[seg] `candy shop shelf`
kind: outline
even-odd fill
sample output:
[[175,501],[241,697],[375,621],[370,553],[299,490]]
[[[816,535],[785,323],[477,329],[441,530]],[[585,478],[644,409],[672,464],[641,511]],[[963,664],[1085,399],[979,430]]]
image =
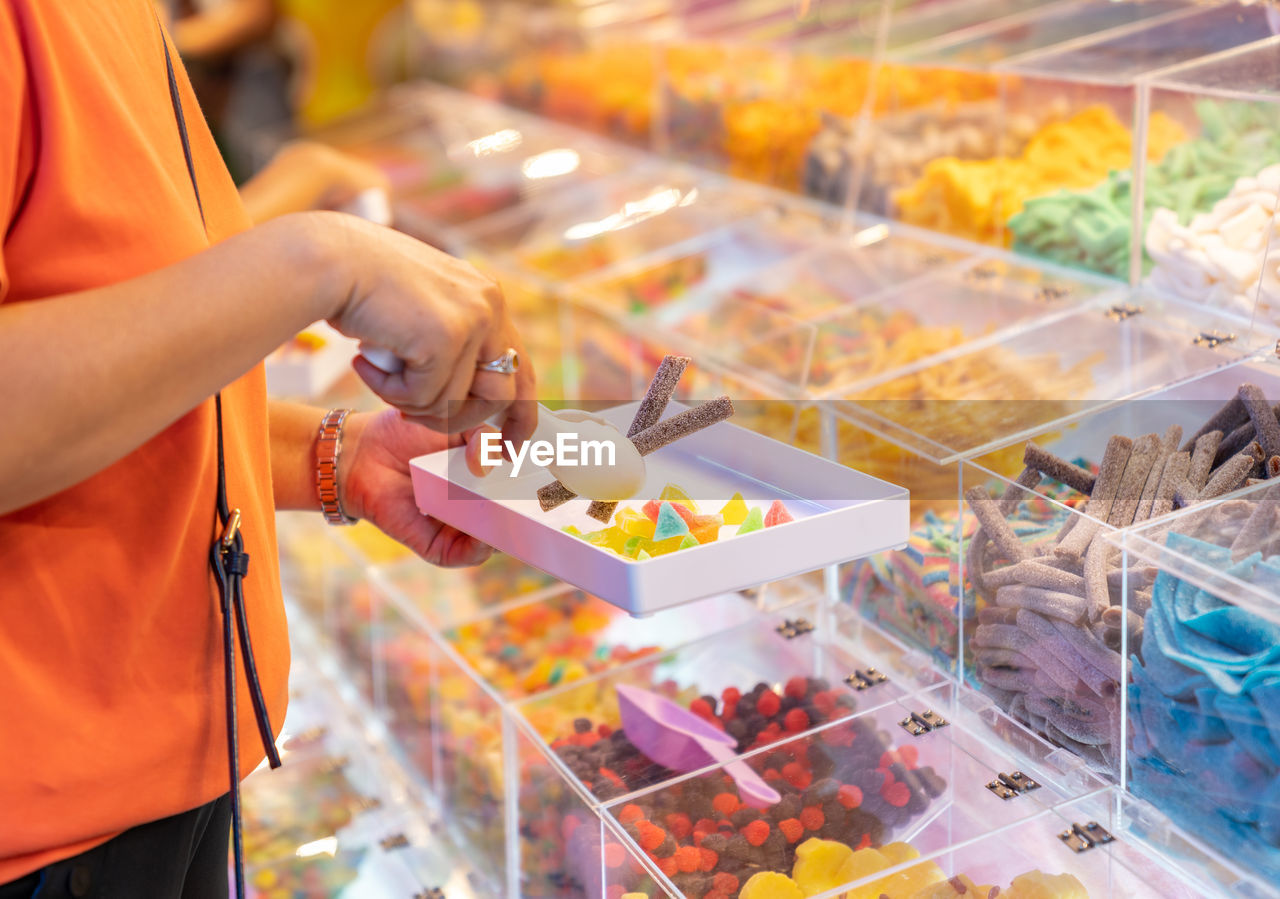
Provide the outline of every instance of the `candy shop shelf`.
[[1150,567],[1156,574],[1151,588],[1133,594],[1125,612],[1135,617],[1127,648],[1132,658],[1127,686],[1127,788],[1255,877],[1247,886],[1226,881],[1236,895],[1276,896],[1280,870],[1280,794],[1276,787],[1280,766],[1275,718],[1280,625],[1280,549],[1276,517],[1280,498],[1273,484],[1263,484],[1235,495],[1176,513],[1174,517],[1114,536],[1111,541],[1124,549],[1124,565],[1130,569]]
[[482,616],[441,629],[424,620],[419,604],[400,594],[380,608],[374,633],[375,680],[384,684],[378,710],[395,752],[422,792],[429,796],[459,842],[467,845],[500,884],[507,879],[507,843],[517,838],[505,816],[512,748],[508,709],[514,703],[644,659],[759,616],[754,605],[739,594],[716,597],[637,622],[601,600],[563,586],[558,591],[504,604]]
[[[593,529],[597,522],[585,516],[586,500],[576,499],[553,512],[541,512],[534,492],[552,478],[539,468],[512,479],[505,464],[482,479],[470,474],[460,454],[450,450],[412,460],[411,469],[419,508],[502,550],[636,614],[645,614],[698,598],[784,578],[901,544],[906,535],[907,497],[904,490],[723,421],[691,435],[649,457],[642,496],[655,497],[667,484],[676,484],[709,508],[716,508],[737,492],[758,509],[782,500],[793,521],[638,561],[565,532],[563,526]],[[638,404],[630,404],[603,411],[601,416],[625,432]]]
[[1142,85],[1144,103],[1151,115],[1161,114],[1182,122],[1193,139],[1172,151],[1164,163],[1146,168],[1141,189],[1148,282],[1187,299],[1255,316],[1255,328],[1273,335],[1280,331],[1280,251],[1273,217],[1280,189],[1280,37],[1167,71]]

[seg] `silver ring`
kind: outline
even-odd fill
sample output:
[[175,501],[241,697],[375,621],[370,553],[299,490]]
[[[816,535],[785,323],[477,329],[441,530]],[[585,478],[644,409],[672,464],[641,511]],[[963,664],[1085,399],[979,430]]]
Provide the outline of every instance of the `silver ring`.
[[492,361],[477,363],[477,370],[494,372],[511,375],[517,372],[520,364],[519,357],[517,350],[509,347],[502,356]]

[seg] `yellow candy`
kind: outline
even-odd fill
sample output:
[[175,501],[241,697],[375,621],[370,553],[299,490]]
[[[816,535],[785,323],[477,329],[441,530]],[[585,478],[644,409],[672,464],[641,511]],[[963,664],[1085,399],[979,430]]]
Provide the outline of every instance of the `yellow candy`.
[[806,895],[792,879],[778,872],[762,871],[753,875],[743,886],[738,895],[739,899],[805,899]]
[[568,525],[563,528],[564,532],[576,537],[583,537],[583,533],[580,529],[573,525]]
[[793,876],[806,898],[843,885],[856,877],[846,877],[844,870],[854,856],[854,851],[848,846],[840,842],[815,838],[810,838],[797,847]]
[[680,536],[672,537],[656,543],[652,543],[646,548],[652,556],[658,556],[665,555],[680,549],[684,541],[689,535],[682,535]]
[[946,880],[946,875],[936,863],[929,861],[915,866],[881,881],[880,890],[884,893],[894,897],[913,897],[920,891]]
[[659,501],[667,501],[678,502],[686,506],[690,512],[697,513],[698,509],[697,505],[687,492],[675,484],[667,484],[663,489],[659,496]]
[[919,857],[919,852],[912,846],[905,842],[895,842],[882,846],[879,851],[888,861],[890,865],[896,865]]
[[[995,887],[991,885],[977,885],[966,875],[962,874],[952,878],[936,883],[914,894],[910,899],[958,899],[963,896],[969,899],[988,896]],[[958,882],[960,889],[956,886]]]
[[735,493],[726,505],[719,511],[725,525],[740,525],[745,519],[748,513],[748,508],[741,493]]
[[647,894],[638,892],[630,892],[622,895],[620,899],[651,899]]
[[631,536],[618,527],[615,526],[583,534],[582,538],[593,545],[609,549],[620,554],[625,554],[624,549]]
[[617,512],[615,516],[615,526],[620,527],[627,535],[636,536],[652,539],[655,528],[655,523],[642,513],[634,509],[628,507]]
[[1088,892],[1077,878],[1069,874],[1052,875],[1036,870],[1014,878],[1009,889],[1000,893],[1002,899],[1089,899]]

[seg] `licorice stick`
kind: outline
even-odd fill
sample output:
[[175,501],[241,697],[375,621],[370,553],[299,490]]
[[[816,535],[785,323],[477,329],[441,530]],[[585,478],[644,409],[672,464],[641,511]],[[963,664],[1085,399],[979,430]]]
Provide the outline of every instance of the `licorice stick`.
[[1240,487],[1255,465],[1263,460],[1262,450],[1258,442],[1253,442],[1242,451],[1219,466],[1203,489],[1196,497],[1197,502],[1208,500],[1228,493]]
[[1190,457],[1190,466],[1185,476],[1193,491],[1199,491],[1207,482],[1215,463],[1217,452],[1222,443],[1224,435],[1221,431],[1215,430],[1202,435],[1196,441]]
[[1015,562],[1030,558],[1030,552],[1010,526],[1007,520],[1000,512],[997,503],[984,487],[978,486],[966,490],[964,496],[987,536],[1005,558]]
[[1084,593],[1084,579],[1080,576],[1047,564],[1041,559],[1031,559],[985,573],[985,578],[988,585],[998,587],[1023,584],[1079,595]]
[[1154,433],[1141,436],[1134,444],[1118,489],[1115,501],[1107,518],[1107,523],[1116,527],[1124,527],[1132,524],[1142,493],[1160,449],[1160,437]]
[[[636,435],[632,441],[642,456],[650,454],[684,437],[725,420],[733,415],[733,405],[728,396],[720,396],[659,422]],[[549,511],[576,496],[557,480],[538,489],[538,497],[544,511]]]
[[[677,387],[682,374],[691,361],[690,357],[667,355],[663,359],[652,378],[645,395],[634,416],[626,436],[633,439],[642,431],[658,423]],[[618,502],[593,501],[586,512],[591,518],[606,524],[610,523]]]
[[[1084,514],[1099,522],[1105,522],[1110,514],[1111,507],[1121,483],[1126,466],[1133,447],[1133,441],[1121,435],[1114,435],[1110,439],[1105,450],[1094,489],[1084,509]],[[1089,522],[1082,522],[1071,530],[1055,550],[1056,555],[1081,558],[1097,531],[1097,526],[1088,527]]]
[[1182,451],[1190,451],[1200,438],[1212,431],[1216,430],[1224,434],[1228,434],[1248,420],[1248,413],[1238,394],[1233,397],[1223,406],[1197,431],[1189,437],[1182,447]]
[[1250,420],[1224,437],[1215,454],[1214,465],[1219,466],[1227,460],[1241,451],[1256,439],[1256,429]]
[[1080,596],[1023,585],[1013,585],[998,589],[996,602],[1001,606],[1022,609],[1070,622],[1077,622],[1084,618],[1087,612],[1087,601]]
[[1019,475],[1015,481],[1016,487],[1010,487],[1000,499],[998,508],[1000,515],[1006,518],[1014,512],[1020,502],[1034,497],[1035,488],[1039,486],[1042,479],[1041,473],[1028,465]]
[[1267,457],[1280,455],[1280,424],[1277,420],[1276,415],[1266,397],[1257,385],[1246,383],[1239,388],[1238,397],[1246,409],[1255,428],[1257,439]]
[[1033,442],[1028,442],[1024,450],[1024,465],[1037,471],[1044,476],[1064,484],[1084,494],[1088,495],[1092,493],[1096,479],[1092,473],[1040,447]]
[[1084,557],[1084,591],[1090,605],[1089,614],[1091,620],[1097,620],[1110,605],[1110,592],[1107,578],[1109,557],[1111,548],[1099,534],[1092,542]]
[[1231,544],[1230,550],[1233,561],[1238,561],[1260,550],[1263,544],[1275,531],[1275,517],[1277,502],[1280,498],[1280,485],[1263,491],[1257,498],[1249,517]]
[[1160,453],[1152,467],[1133,519],[1134,523],[1143,522],[1150,518],[1156,494],[1168,460],[1177,452],[1177,444],[1181,438],[1182,430],[1181,426],[1173,425],[1165,432],[1160,445]]
[[1184,451],[1173,454],[1166,462],[1148,518],[1155,518],[1167,514],[1173,510],[1175,492],[1187,479],[1191,463],[1191,455]]

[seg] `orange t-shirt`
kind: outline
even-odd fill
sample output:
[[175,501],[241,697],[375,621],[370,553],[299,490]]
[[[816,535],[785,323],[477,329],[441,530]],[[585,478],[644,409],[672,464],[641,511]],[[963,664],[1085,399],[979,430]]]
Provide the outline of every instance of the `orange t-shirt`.
[[[0,518],[0,884],[92,847],[127,828],[202,805],[228,790],[219,605],[207,558],[215,527],[216,445],[213,404],[209,399],[114,465],[52,497]],[[0,0],[0,304],[33,301],[130,279],[190,256],[250,225],[181,68],[179,81],[208,227],[206,239],[192,191],[169,95],[162,38],[150,0]],[[278,579],[263,369],[261,365],[223,391],[229,504],[242,510],[250,565],[245,591],[256,658],[274,726],[283,719],[287,699],[288,645]],[[240,663],[239,688],[241,772],[253,770],[263,755]],[[173,297],[173,302],[200,303],[196,296]],[[128,342],[128,332],[101,336]]]

